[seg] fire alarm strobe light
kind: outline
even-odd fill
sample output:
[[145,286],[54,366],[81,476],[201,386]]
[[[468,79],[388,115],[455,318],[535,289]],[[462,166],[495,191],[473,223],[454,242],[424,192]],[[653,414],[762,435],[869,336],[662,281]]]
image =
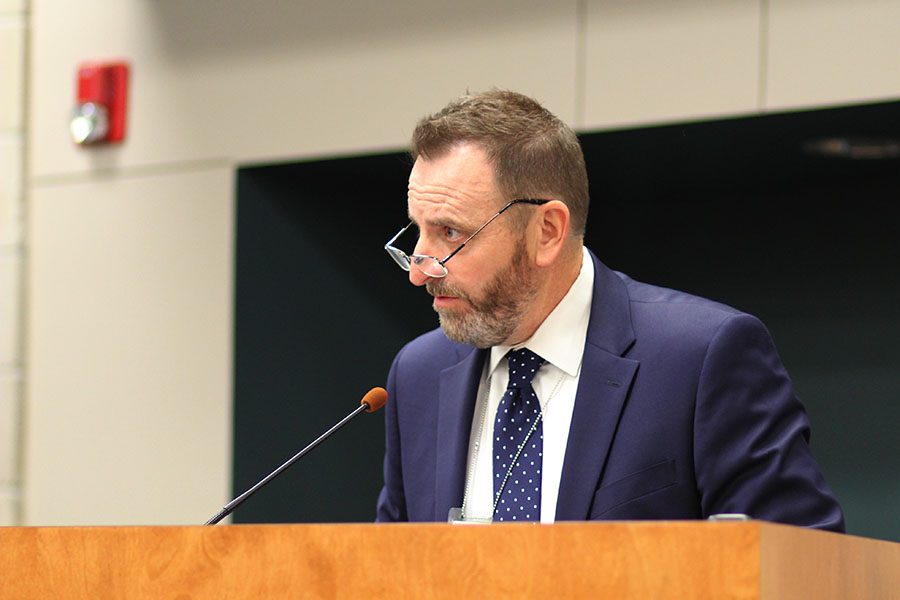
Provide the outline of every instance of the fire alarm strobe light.
[[70,130],[74,141],[80,145],[121,142],[124,138],[129,64],[122,62],[90,63],[79,66],[78,72],[76,105],[70,125]]

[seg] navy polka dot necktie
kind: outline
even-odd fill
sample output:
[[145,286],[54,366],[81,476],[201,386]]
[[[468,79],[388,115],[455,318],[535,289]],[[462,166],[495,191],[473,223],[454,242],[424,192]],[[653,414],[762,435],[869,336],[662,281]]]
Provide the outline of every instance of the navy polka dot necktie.
[[545,361],[532,351],[524,348],[508,352],[509,384],[499,405],[494,425],[493,482],[495,504],[494,521],[540,521],[543,431],[540,404],[532,385],[532,380]]

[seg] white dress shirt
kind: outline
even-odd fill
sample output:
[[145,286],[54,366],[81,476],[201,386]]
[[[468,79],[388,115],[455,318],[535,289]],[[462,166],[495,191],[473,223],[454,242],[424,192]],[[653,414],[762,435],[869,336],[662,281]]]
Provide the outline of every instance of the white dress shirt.
[[[554,523],[561,474],[580,373],[593,292],[594,268],[587,250],[583,248],[583,258],[580,273],[564,297],[528,340],[514,348],[526,347],[546,360],[531,384],[541,403],[543,416],[543,459],[541,477],[541,523]],[[469,444],[466,477],[466,496],[463,511],[466,519],[490,519],[493,512],[493,429],[497,408],[508,384],[508,368],[505,356],[512,346],[494,346],[485,365],[477,396]]]

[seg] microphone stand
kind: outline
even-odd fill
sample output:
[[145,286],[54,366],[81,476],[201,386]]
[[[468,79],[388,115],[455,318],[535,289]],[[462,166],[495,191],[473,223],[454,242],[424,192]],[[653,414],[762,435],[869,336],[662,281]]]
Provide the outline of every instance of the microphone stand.
[[362,403],[357,408],[307,446],[253,486],[224,506],[220,512],[206,522],[205,525],[215,525],[231,513],[247,499],[315,447],[348,422],[363,412],[372,410],[368,403]]

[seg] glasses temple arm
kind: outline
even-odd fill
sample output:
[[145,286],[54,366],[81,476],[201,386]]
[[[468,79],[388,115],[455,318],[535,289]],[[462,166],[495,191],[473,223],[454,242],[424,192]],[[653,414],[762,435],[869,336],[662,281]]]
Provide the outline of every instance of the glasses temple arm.
[[478,234],[482,230],[489,225],[492,221],[496,219],[514,203],[511,202],[505,206],[472,234],[458,247],[443,259],[438,261],[442,266],[466,246],[466,244]]
[[413,222],[411,221],[405,226],[396,234],[385,244],[385,250],[389,246],[393,246],[394,242],[411,226]]

